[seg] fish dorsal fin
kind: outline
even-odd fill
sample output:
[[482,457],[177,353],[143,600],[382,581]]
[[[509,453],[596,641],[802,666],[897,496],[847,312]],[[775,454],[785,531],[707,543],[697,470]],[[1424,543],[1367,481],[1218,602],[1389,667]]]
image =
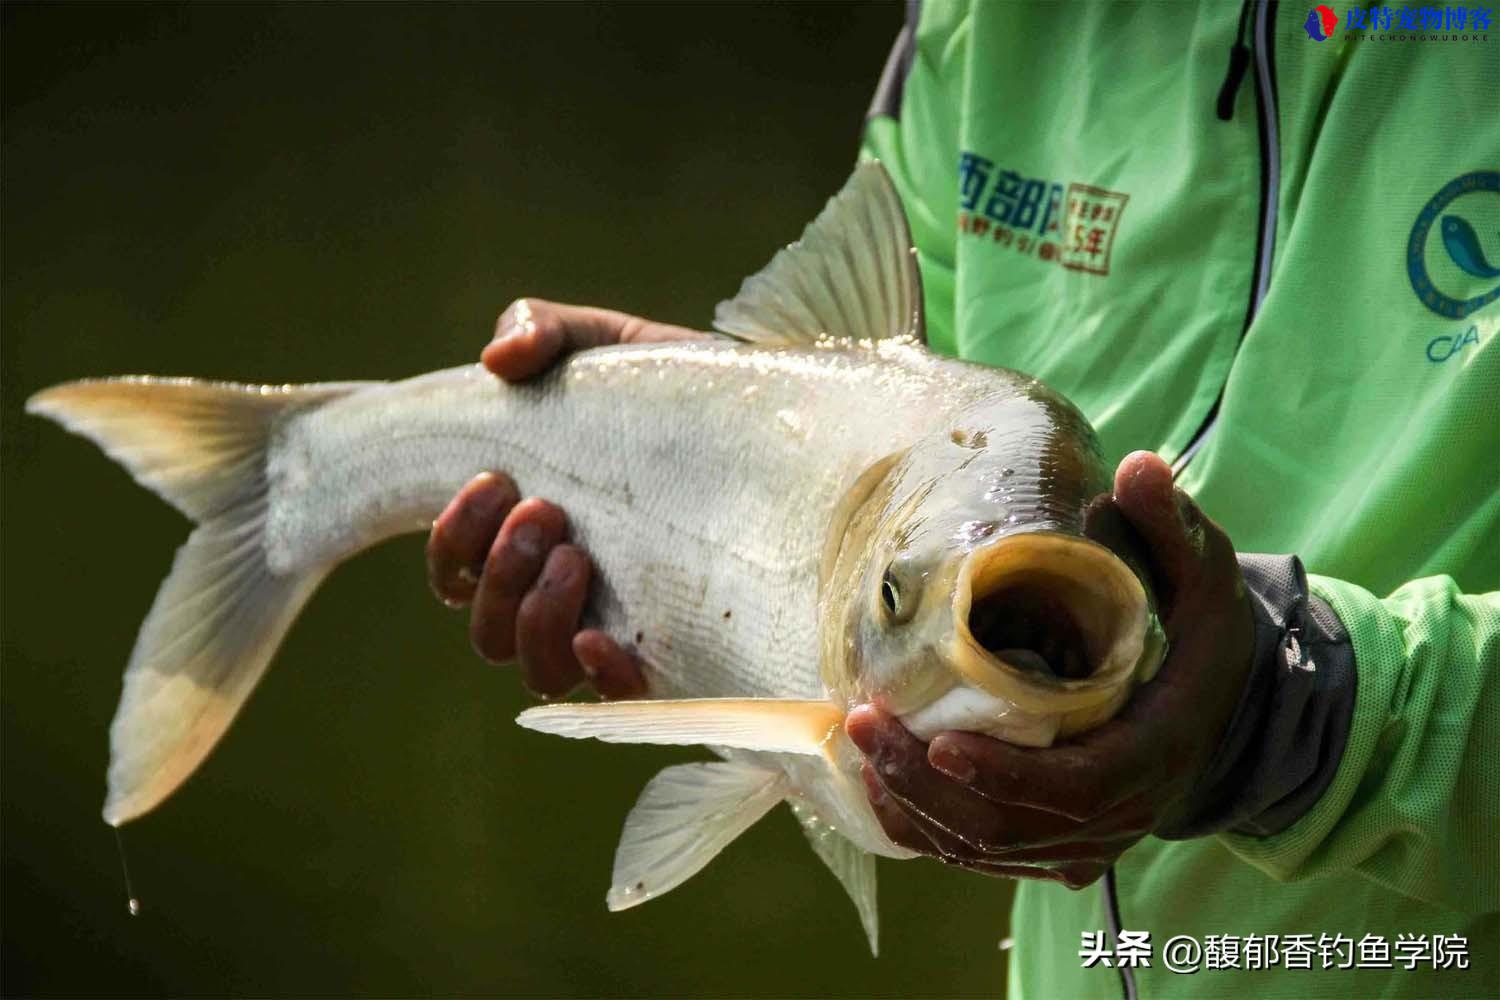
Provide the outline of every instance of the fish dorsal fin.
[[533,707],[522,712],[515,721],[526,729],[573,738],[596,738],[606,742],[670,745],[703,745],[818,756],[824,755],[831,740],[842,724],[844,712],[828,701],[784,699],[714,699],[710,698],[561,704]]
[[895,338],[924,339],[921,283],[911,238],[900,200],[884,167],[876,160],[859,164],[841,191],[833,197],[796,242],[778,252],[764,269],[745,280],[736,296],[716,307],[714,328],[738,338],[764,344],[812,343],[824,338],[851,338],[859,342]]
[[786,796],[787,782],[784,773],[734,762],[682,764],[665,768],[647,784],[627,818],[616,853],[607,905],[612,912],[627,909],[667,892],[689,879]]
[[815,852],[841,884],[854,904],[873,956],[878,957],[878,940],[879,936],[876,863],[873,855],[863,850],[824,821],[803,801],[793,798],[789,802]]

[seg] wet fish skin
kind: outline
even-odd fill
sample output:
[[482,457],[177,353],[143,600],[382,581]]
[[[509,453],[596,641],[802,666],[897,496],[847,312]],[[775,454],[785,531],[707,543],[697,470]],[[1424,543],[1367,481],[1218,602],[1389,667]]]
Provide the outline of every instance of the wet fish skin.
[[930,404],[935,396],[961,401],[1023,381],[1012,374],[939,358],[914,345],[892,341],[861,349],[758,346],[720,340],[603,348],[576,355],[537,381],[507,387],[476,365],[362,389],[286,421],[272,445],[267,557],[276,572],[297,573],[332,565],[396,533],[425,529],[458,487],[482,469],[506,469],[525,493],[565,503],[574,540],[589,551],[599,570],[586,621],[637,643],[651,670],[652,693],[661,697],[818,697],[816,563],[826,546],[829,513],[849,481],[880,455],[904,448],[945,416]]

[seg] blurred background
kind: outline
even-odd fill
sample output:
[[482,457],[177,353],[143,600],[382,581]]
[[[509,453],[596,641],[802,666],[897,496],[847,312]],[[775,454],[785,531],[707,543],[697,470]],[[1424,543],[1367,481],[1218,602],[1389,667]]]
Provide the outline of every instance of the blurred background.
[[83,441],[21,414],[29,393],[70,377],[134,371],[271,382],[400,377],[476,358],[501,307],[520,294],[596,303],[695,326],[811,218],[852,166],[861,119],[903,13],[889,5],[19,6],[3,7],[3,298],[0,371],[3,491],[3,984],[6,994],[98,994],[959,995],[1001,992],[1009,886],[924,862],[881,863],[882,957],[869,957],[852,908],[781,808],[678,891],[622,915],[602,903],[619,828],[640,787],[662,766],[704,754],[558,740],[520,731],[511,721],[528,700],[513,676],[472,656],[461,618],[429,597],[415,535],[358,558],[322,587],[228,739],[178,795],[124,832],[143,915],[129,918],[113,838],[100,819],[108,726],[133,636],[188,526]]

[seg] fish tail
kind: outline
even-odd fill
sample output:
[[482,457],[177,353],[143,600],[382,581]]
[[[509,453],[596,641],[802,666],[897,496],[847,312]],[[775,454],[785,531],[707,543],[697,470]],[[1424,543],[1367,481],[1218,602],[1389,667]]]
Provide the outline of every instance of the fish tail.
[[111,756],[103,818],[116,827],[156,806],[191,774],[217,743],[259,679],[291,623],[330,567],[278,574],[267,562],[265,535],[269,498],[267,462],[274,431],[288,414],[354,391],[365,383],[270,387],[148,377],[81,380],[44,390],[27,401],[26,412],[47,417],[94,442],[146,486],[196,522],[196,528],[179,551],[142,626],[125,672],[123,694],[110,730]]

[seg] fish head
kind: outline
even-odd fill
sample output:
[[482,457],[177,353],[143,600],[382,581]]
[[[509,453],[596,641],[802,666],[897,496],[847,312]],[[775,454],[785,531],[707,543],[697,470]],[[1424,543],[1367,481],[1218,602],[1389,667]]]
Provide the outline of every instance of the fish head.
[[948,728],[979,732],[1022,744],[1040,745],[1103,722],[1122,705],[1136,685],[1152,677],[1166,650],[1149,584],[1122,524],[1109,522],[1111,507],[1094,502],[1109,486],[1092,431],[1072,405],[1034,382],[1023,390],[979,401],[901,453],[871,467],[851,491],[835,552],[824,554],[824,680],[848,705],[878,703],[924,740]]

